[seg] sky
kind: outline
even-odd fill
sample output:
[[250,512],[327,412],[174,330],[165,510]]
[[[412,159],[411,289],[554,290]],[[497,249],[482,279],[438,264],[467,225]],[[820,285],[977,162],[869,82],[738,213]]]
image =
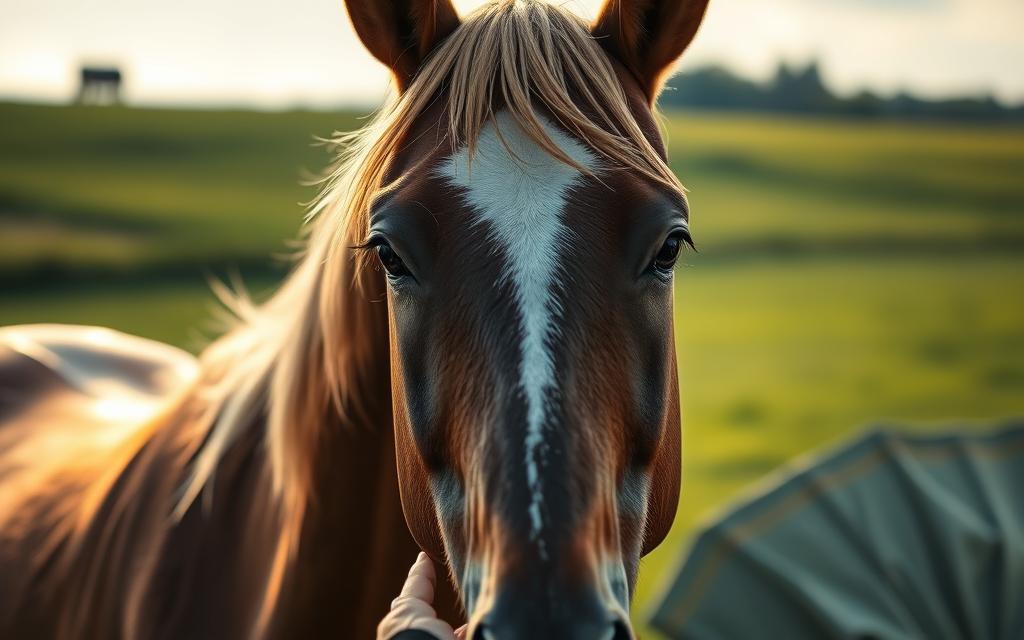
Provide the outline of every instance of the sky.
[[[145,105],[248,106],[263,108],[327,108],[353,104],[374,105],[384,96],[390,79],[385,69],[361,48],[339,0],[0,0],[0,99],[66,101],[73,95],[81,64],[115,64],[124,71],[126,100]],[[719,62],[750,78],[769,78],[780,61],[799,63],[820,59],[826,82],[844,95],[866,88],[888,94],[904,88],[927,97],[991,93],[1006,103],[1024,103],[1024,0],[711,0],[704,25],[680,64],[681,70]],[[602,0],[556,0],[588,17],[594,17]],[[455,0],[463,13],[481,4],[483,0]]]

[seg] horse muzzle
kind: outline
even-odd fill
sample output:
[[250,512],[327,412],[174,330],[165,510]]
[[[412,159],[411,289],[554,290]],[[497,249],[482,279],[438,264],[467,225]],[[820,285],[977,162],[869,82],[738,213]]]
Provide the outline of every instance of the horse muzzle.
[[520,604],[504,604],[487,613],[471,626],[468,637],[477,640],[634,640],[628,621],[616,612],[585,607],[580,608],[567,603],[556,603],[557,615],[549,615],[537,610],[529,600]]
[[589,585],[555,580],[537,574],[496,581],[493,585],[493,597],[483,597],[473,613],[467,638],[479,640],[634,640],[627,614],[618,602],[608,597],[610,590]]

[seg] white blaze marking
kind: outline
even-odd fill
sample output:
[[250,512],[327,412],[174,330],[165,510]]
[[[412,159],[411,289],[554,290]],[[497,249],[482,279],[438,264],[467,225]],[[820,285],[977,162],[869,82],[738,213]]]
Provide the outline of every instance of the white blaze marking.
[[[439,170],[452,184],[465,189],[465,197],[480,221],[488,223],[491,235],[502,247],[510,262],[504,277],[512,280],[522,323],[520,385],[527,404],[527,426],[525,442],[525,465],[531,497],[529,511],[534,539],[542,528],[541,508],[543,497],[539,467],[539,453],[544,440],[543,428],[546,414],[545,395],[554,383],[554,365],[548,344],[557,331],[554,322],[560,312],[552,292],[561,247],[569,234],[561,219],[568,193],[581,177],[579,171],[549,155],[521,130],[510,115],[503,111],[496,115],[497,132],[494,123],[488,123],[481,132],[474,157],[470,158],[465,147],[453,155]],[[597,166],[594,156],[582,145],[547,122],[542,120],[548,137],[569,157],[582,166],[593,169]]]

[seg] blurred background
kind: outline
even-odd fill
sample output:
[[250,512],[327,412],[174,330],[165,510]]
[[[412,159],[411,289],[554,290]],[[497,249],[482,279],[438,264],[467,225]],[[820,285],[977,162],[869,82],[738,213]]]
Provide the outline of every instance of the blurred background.
[[[873,424],[894,422],[925,431],[953,423],[981,428],[999,418],[1024,414],[1024,132],[1024,3],[1014,0],[731,0],[711,2],[707,22],[661,100],[673,168],[689,188],[699,254],[687,255],[677,277],[677,323],[685,440],[684,487],[679,516],[668,541],[645,561],[636,609],[642,612],[699,523],[748,485],[790,459]],[[56,322],[106,325],[197,351],[213,330],[208,278],[239,272],[254,292],[268,292],[285,271],[285,255],[315,188],[301,184],[324,169],[331,157],[313,138],[357,127],[387,91],[387,74],[358,44],[339,0],[281,3],[268,0],[184,0],[176,3],[50,0],[0,2],[0,324]],[[600,1],[578,0],[567,4],[592,17]],[[465,11],[481,2],[456,2]]]

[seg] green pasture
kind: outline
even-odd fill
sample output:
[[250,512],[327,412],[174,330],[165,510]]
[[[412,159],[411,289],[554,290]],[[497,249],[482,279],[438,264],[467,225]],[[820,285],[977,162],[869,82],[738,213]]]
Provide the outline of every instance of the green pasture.
[[[672,165],[690,189],[694,232],[701,253],[686,255],[676,277],[677,333],[684,414],[684,484],[679,516],[666,544],[645,560],[636,609],[641,613],[699,523],[749,485],[797,455],[835,442],[866,425],[886,422],[927,429],[950,423],[980,426],[1024,410],[1024,129],[787,119],[749,116],[672,115],[666,119]],[[286,252],[314,189],[299,183],[322,169],[330,157],[312,138],[359,124],[353,114],[160,111],[0,105],[0,324],[47,321],[102,324],[196,349],[216,331],[205,279],[236,266],[258,292],[270,290],[275,280],[273,255]]]
[[[331,154],[313,139],[359,125],[360,117],[350,113],[311,113],[205,112],[0,105],[0,277],[6,282],[88,273],[106,274],[134,270],[188,272],[183,266],[265,265],[268,255],[288,250],[283,239],[294,237],[305,203],[316,195],[316,187],[307,185],[323,172]],[[703,115],[665,118],[672,166],[690,189],[694,213],[693,226],[704,260],[761,258],[797,254],[965,253],[982,251],[1017,252],[1024,243],[1024,128],[918,126]]]

